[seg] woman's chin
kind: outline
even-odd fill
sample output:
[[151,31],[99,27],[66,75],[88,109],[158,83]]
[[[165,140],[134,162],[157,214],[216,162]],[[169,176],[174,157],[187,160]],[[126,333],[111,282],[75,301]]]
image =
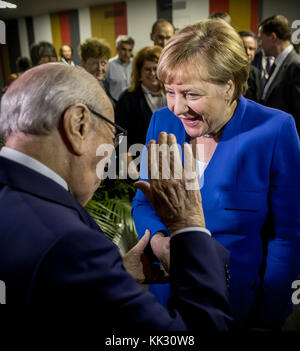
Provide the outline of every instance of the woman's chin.
[[188,135],[192,138],[195,138],[203,136],[205,133],[205,132],[202,126],[198,126],[197,128],[193,127],[185,126],[185,130]]

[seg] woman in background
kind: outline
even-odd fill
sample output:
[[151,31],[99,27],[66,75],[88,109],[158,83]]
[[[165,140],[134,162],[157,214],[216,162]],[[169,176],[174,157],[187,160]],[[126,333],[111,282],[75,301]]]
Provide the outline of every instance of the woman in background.
[[[152,114],[158,109],[166,106],[167,102],[162,83],[157,79],[156,70],[162,48],[158,46],[149,46],[143,48],[136,53],[133,60],[133,69],[131,83],[131,87],[123,92],[116,105],[115,114],[116,123],[127,130],[127,153],[131,145],[138,144],[145,144],[146,139],[146,135]],[[128,153],[128,165],[132,159],[132,154]]]
[[81,64],[84,69],[91,74],[96,78],[111,100],[112,104],[114,104],[113,99],[109,96],[108,91],[105,85],[105,81],[104,79],[107,71],[108,65],[108,61],[111,56],[111,50],[109,45],[104,39],[95,37],[86,39],[79,47],[79,54],[81,58]]

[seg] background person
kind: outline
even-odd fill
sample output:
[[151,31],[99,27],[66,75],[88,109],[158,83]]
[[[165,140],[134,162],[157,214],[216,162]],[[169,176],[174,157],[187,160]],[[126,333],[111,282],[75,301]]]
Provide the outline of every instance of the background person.
[[221,19],[225,21],[227,23],[232,26],[232,21],[231,17],[228,13],[224,12],[212,12],[214,13],[210,14],[208,18],[211,19]]
[[283,110],[293,115],[300,136],[300,57],[295,51],[291,42],[291,27],[287,18],[281,15],[274,15],[262,21],[259,27],[259,35],[262,48],[267,56],[274,56],[275,60],[269,72],[269,76],[263,91],[262,102],[267,106]]
[[151,29],[150,37],[153,42],[153,45],[158,46],[164,48],[169,39],[174,35],[175,30],[173,24],[168,21],[164,19],[161,18],[154,22],[152,26],[152,31]]
[[60,49],[59,51],[60,57],[60,62],[67,64],[73,65],[74,66],[75,64],[73,60],[72,61],[73,52],[73,48],[68,44],[63,44]]
[[[102,145],[113,148],[118,127],[113,121],[113,109],[106,95],[95,78],[81,68],[60,64],[41,65],[26,72],[8,89],[1,102],[1,131],[6,139],[6,146],[1,149],[0,160],[0,209],[1,213],[0,230],[0,279],[6,283],[6,300],[8,305],[43,305],[43,315],[48,308],[83,306],[99,307],[106,330],[187,330],[227,330],[231,322],[225,271],[228,266],[228,252],[211,237],[205,226],[199,190],[189,191],[181,180],[173,180],[181,198],[185,198],[189,206],[174,217],[160,214],[172,234],[171,245],[171,282],[175,282],[173,298],[168,310],[164,309],[151,294],[143,292],[141,288],[125,270],[124,266],[135,276],[144,281],[144,268],[143,251],[149,238],[141,242],[122,259],[117,248],[104,234],[82,206],[86,205],[101,182],[104,170],[98,163],[105,156],[96,156],[96,150]],[[156,203],[164,200],[161,190],[162,176],[148,184],[138,183],[158,210]],[[176,137],[162,133],[158,144],[176,145]],[[60,313],[58,323],[72,315],[68,321],[75,325],[82,324],[77,315]],[[171,172],[180,161],[179,154],[172,157]],[[177,202],[175,198],[169,208],[171,214],[177,211]],[[174,192],[173,185],[168,185],[164,191]],[[192,160],[192,150],[187,148],[187,157]],[[159,160],[153,159],[148,159],[159,167]],[[192,182],[197,185],[195,177]]]
[[81,64],[84,69],[95,77],[107,93],[109,93],[105,82],[105,78],[108,66],[108,61],[111,56],[111,50],[109,45],[104,39],[100,38],[87,38],[79,47],[79,54],[81,58]]
[[50,62],[57,62],[57,55],[55,47],[50,43],[45,41],[39,41],[41,42],[32,45],[30,50],[30,54],[33,67],[34,66]]
[[253,100],[257,102],[260,102],[262,94],[262,89],[261,76],[260,72],[256,67],[252,65],[253,60],[254,60],[257,49],[257,39],[254,33],[250,31],[242,31],[238,32],[242,39],[249,62],[250,65],[250,69],[248,81],[248,88],[244,96],[249,99]]
[[107,88],[110,95],[111,95],[115,102],[117,102],[120,96],[123,91],[130,87],[131,76],[132,72],[132,53],[134,45],[134,40],[132,37],[125,35],[120,35],[116,40],[116,45],[117,55],[109,60],[108,71],[107,70],[106,80]]
[[3,87],[2,91],[3,95],[6,91],[9,85],[15,80],[22,74],[31,67],[31,62],[29,58],[25,56],[19,56],[16,62],[17,69],[17,73],[12,73],[9,78],[8,84],[4,87]]
[[[249,64],[241,39],[235,30],[222,20],[206,20],[184,28],[172,38],[162,52],[157,70],[158,77],[165,85],[168,107],[155,112],[149,126],[146,143],[150,140],[156,140],[161,131],[175,134],[179,146],[188,141],[199,150],[196,156],[204,212],[207,225],[211,230],[213,237],[230,251],[230,263],[231,277],[230,300],[237,327],[280,328],[288,315],[292,293],[291,284],[297,277],[299,270],[300,246],[300,152],[299,141],[293,117],[281,111],[268,108],[243,97],[248,76]],[[152,237],[150,243],[153,253],[168,268],[168,231],[142,193],[138,191],[133,201],[133,215],[140,238],[146,227],[150,229]],[[147,170],[144,157],[141,160],[141,179],[147,180]],[[164,302],[164,293],[161,286],[155,294]]]

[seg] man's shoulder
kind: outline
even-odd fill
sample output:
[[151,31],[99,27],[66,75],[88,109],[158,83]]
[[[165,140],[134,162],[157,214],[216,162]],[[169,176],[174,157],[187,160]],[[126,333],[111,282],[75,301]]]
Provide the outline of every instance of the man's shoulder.
[[290,80],[294,81],[295,79],[300,78],[299,76],[300,70],[300,55],[295,52],[295,50],[292,50],[285,59],[282,64],[282,67],[285,68],[288,73],[285,77],[290,81]]

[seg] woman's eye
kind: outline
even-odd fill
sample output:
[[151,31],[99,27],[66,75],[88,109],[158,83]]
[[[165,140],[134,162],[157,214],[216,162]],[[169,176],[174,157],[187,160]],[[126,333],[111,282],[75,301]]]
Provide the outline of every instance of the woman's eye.
[[187,93],[186,96],[187,98],[194,99],[199,97],[199,94],[191,93]]
[[166,90],[166,94],[170,96],[173,96],[174,94],[174,92],[169,90]]

